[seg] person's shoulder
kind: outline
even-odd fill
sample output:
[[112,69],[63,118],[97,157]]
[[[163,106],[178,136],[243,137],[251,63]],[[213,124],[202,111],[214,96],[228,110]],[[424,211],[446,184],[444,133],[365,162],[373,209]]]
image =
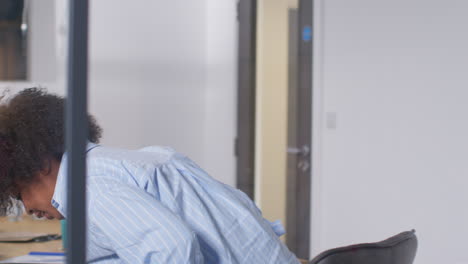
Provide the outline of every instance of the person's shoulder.
[[167,146],[163,146],[155,145],[147,146],[140,148],[135,149],[127,148],[121,148],[98,145],[97,146],[90,154],[95,154],[101,156],[127,155],[130,155],[138,153],[151,153],[172,154],[177,153],[175,149],[171,147]]
[[136,149],[127,149],[110,147],[100,146],[94,149],[88,153],[88,163],[90,166],[95,168],[105,166],[108,170],[110,165],[128,167],[132,170],[143,167],[149,168],[153,168],[165,165],[181,155],[172,147],[154,145]]
[[167,154],[171,155],[176,153],[175,149],[171,147],[167,146],[162,146],[154,145],[152,146],[147,146],[139,149],[136,151],[143,152],[156,153]]

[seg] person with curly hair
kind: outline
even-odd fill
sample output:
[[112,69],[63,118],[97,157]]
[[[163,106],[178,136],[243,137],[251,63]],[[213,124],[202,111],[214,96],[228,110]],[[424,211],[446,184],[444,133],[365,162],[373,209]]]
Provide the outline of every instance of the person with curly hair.
[[[101,129],[94,118],[88,114],[87,177],[87,219],[88,225],[87,260],[94,263],[272,263],[299,263],[296,258],[278,238],[284,231],[280,223],[271,223],[263,218],[260,211],[244,193],[214,179],[187,157],[167,147],[152,146],[137,150],[128,150],[105,147],[97,144],[101,136]],[[29,88],[7,99],[0,99],[0,213],[5,214],[14,199],[22,201],[28,213],[51,219],[62,219],[67,217],[66,185],[67,175],[67,156],[64,145],[64,98],[48,93],[45,89]]]
[[[48,185],[55,185],[55,179],[45,177],[45,181],[35,181],[35,177],[45,176],[57,170],[64,151],[64,116],[63,112],[64,106],[64,99],[52,94],[47,94],[43,89],[31,88],[23,91],[9,100],[5,96],[1,99],[0,112],[0,215],[5,214],[12,201],[10,197],[15,194],[17,198],[22,198],[30,213],[51,218],[61,218],[56,210],[50,204],[52,193]],[[101,129],[93,117],[88,116],[89,130],[88,141],[98,143],[101,133]],[[37,190],[36,192],[26,192],[27,188]]]

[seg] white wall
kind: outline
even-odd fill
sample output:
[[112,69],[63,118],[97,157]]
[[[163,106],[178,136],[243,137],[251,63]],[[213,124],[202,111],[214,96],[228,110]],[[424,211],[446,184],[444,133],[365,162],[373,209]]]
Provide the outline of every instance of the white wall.
[[204,164],[209,171],[217,178],[228,184],[235,186],[236,180],[236,175],[234,149],[234,140],[236,136],[237,126],[237,47],[238,40],[237,37],[238,28],[237,17],[237,0],[205,0],[205,65],[206,69],[205,76],[205,88],[204,101],[205,111],[204,144],[203,148],[204,154]]
[[129,1],[102,0],[91,2],[91,18],[90,111],[96,114],[104,129],[104,144],[133,148],[151,144],[169,145],[190,156],[215,177],[229,184],[235,184],[233,140],[235,131],[236,58],[237,36],[234,0],[224,1],[205,0],[201,1],[155,1],[147,0]]
[[26,1],[26,12],[28,17],[27,22],[28,27],[27,34],[27,71],[27,80],[35,82],[54,82],[56,79],[57,67],[55,54],[56,50],[55,31],[56,20],[55,11],[55,6],[56,0],[43,0],[39,1]]
[[[217,1],[213,0],[185,1],[181,0],[162,1],[144,0],[125,1],[121,0],[90,1],[89,111],[96,116],[104,131],[102,144],[117,147],[136,148],[151,144],[168,145],[189,156],[216,178],[231,185],[235,184],[234,156],[233,143],[235,135],[236,76],[237,32],[235,16],[236,0]],[[65,93],[65,64],[68,15],[65,2],[57,1],[57,53],[59,63],[57,81],[45,84],[52,92]]]
[[90,111],[96,114],[104,129],[104,144],[133,148],[151,144],[170,145],[194,158],[199,162],[203,161],[204,96],[205,68],[205,46],[204,6],[196,2],[176,1],[150,1],[146,0],[130,1],[101,0],[91,1],[90,30]]
[[[419,247],[415,264],[457,264],[468,263],[466,238],[468,234],[468,193],[468,152],[467,91],[468,81],[468,32],[465,27],[468,23],[468,1],[406,0],[385,1],[363,0],[317,0],[316,18],[315,99],[314,139],[315,144],[312,220],[312,254],[333,247],[354,243],[376,241],[405,230],[415,228],[419,239]],[[327,127],[328,120],[336,114],[336,128]]]

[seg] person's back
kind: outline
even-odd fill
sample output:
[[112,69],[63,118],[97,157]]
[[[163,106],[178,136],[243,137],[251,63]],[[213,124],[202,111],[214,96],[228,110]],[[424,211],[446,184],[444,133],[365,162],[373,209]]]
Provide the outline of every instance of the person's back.
[[[215,181],[190,160],[168,148],[151,147],[136,151],[113,149],[97,146],[103,131],[91,115],[87,115],[87,138],[89,142],[87,153],[87,195],[88,261],[92,263],[127,263],[131,264],[146,263],[176,264],[189,263],[298,263],[294,256],[278,239],[270,224],[262,218],[261,213],[249,199],[239,191]],[[67,176],[64,129],[64,107],[66,102],[63,97],[48,93],[45,89],[28,88],[8,98],[0,97],[0,215],[7,213],[15,200],[22,202],[27,213],[50,219],[66,219]],[[278,224],[275,232],[282,233]]]
[[[295,257],[277,237],[284,232],[280,225],[274,226],[265,220],[253,202],[242,192],[215,180],[196,165],[193,161],[169,148],[159,147],[150,147],[135,151],[108,148],[90,144],[88,154],[88,172],[89,252],[89,260],[113,260],[131,263],[298,263]],[[62,160],[54,201],[57,208],[62,214],[66,213],[63,207],[64,191],[64,160]]]

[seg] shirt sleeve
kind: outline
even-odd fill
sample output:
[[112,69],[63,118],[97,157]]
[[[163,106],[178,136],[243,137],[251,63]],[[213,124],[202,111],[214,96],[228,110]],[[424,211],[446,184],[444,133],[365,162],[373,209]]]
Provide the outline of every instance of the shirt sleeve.
[[89,218],[92,222],[103,234],[113,250],[124,263],[174,263],[178,264],[187,263],[194,264],[203,263],[203,257],[201,253],[199,243],[195,234],[181,219],[149,194],[138,188],[118,182],[102,184],[95,184],[92,191],[88,189],[90,198],[89,203]]

